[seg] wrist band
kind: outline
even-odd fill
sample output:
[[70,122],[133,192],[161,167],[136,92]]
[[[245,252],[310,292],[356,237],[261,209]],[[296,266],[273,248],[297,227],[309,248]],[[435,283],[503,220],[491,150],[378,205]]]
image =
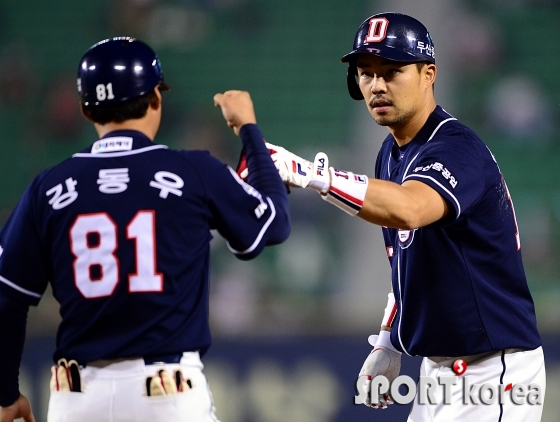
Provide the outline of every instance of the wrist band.
[[328,164],[328,156],[322,152],[318,152],[315,157],[312,170],[313,173],[309,182],[308,187],[315,190],[323,195],[328,192],[331,177],[329,173]]
[[358,175],[353,173],[336,169],[329,167],[331,182],[327,195],[322,196],[324,200],[334,205],[353,216],[357,215],[361,209],[366,195],[369,181],[367,175]]
[[390,339],[391,332],[389,331],[381,330],[378,337],[375,347],[375,348],[379,347],[383,347],[387,349],[391,350],[400,354],[402,353],[394,348]]

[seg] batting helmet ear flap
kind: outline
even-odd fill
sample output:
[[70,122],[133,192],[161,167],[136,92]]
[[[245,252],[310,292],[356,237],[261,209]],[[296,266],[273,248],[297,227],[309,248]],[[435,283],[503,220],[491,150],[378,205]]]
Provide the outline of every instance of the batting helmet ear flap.
[[347,72],[347,83],[348,91],[352,99],[357,100],[363,100],[364,98],[362,94],[358,84],[356,80],[357,74],[357,69],[355,65],[349,64]]

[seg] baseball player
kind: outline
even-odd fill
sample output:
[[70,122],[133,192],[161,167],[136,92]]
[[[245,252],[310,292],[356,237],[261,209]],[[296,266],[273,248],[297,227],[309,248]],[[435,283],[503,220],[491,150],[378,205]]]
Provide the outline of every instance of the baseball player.
[[[468,369],[462,375],[474,389],[488,383],[500,394],[534,386],[532,400],[497,400],[484,396],[482,403],[478,394],[466,391],[462,380],[452,386],[446,400],[443,384],[436,387],[435,399],[423,404],[415,400],[408,421],[469,421],[540,421],[545,389],[545,368],[540,336],[537,330],[534,306],[522,264],[519,234],[512,202],[504,179],[492,154],[476,134],[437,104],[433,95],[437,72],[433,40],[425,26],[412,17],[395,13],[381,13],[368,18],[360,25],[351,52],[342,57],[342,62],[348,63],[347,84],[351,98],[364,101],[373,119],[390,130],[377,156],[374,178],[329,167],[327,155],[319,152],[312,163],[278,146],[268,145],[282,177],[290,186],[315,189],[327,201],[351,215],[381,226],[392,271],[392,286],[379,335],[369,338],[374,348],[365,361],[359,375],[370,379],[383,374],[390,382],[399,375],[401,354],[424,356],[420,375],[433,378],[455,376],[452,365],[460,358]],[[366,400],[367,406],[383,408],[391,403],[391,397],[374,393],[373,400]]]
[[213,97],[228,123],[241,138],[249,172],[246,184],[231,168],[204,151],[175,151],[154,142],[162,114],[162,92],[167,89],[158,57],[148,45],[134,38],[120,37],[98,42],[85,53],[79,64],[77,81],[83,115],[94,124],[100,139],[67,160],[39,174],[29,186],[0,233],[0,355],[0,422],[10,422],[22,416],[26,422],[34,421],[27,399],[18,392],[18,373],[23,347],[28,306],[37,305],[49,282],[63,317],[57,335],[52,374],[48,421],[108,422],[113,421],[216,421],[212,399],[200,360],[211,344],[208,317],[209,244],[214,230],[226,239],[230,250],[242,261],[256,257],[266,246],[284,242],[291,231],[286,189],[266,149],[253,112],[231,115],[231,107],[252,110],[251,99],[247,92],[229,91]]

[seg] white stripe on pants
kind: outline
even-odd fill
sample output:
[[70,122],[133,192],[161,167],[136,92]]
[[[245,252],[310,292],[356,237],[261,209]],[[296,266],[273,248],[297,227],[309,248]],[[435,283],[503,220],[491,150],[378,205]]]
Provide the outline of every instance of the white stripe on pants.
[[[202,371],[203,365],[197,352],[184,352],[179,364],[160,364],[146,365],[142,359],[123,360],[104,367],[87,366],[81,369],[83,392],[51,392],[48,414],[48,422],[175,422],[217,422],[211,393],[206,379]],[[146,395],[145,384],[146,377],[156,375],[160,369],[166,369],[171,373],[180,368],[185,379],[191,379],[192,389],[175,394],[150,397]]]

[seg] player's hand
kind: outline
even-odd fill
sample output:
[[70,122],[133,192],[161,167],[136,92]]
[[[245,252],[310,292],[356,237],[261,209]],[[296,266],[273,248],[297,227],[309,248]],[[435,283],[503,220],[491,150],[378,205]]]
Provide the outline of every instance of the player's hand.
[[[386,334],[379,336],[370,336],[369,342],[375,347],[366,359],[360,371],[359,376],[367,376],[369,381],[379,375],[385,376],[391,384],[400,373],[401,361],[401,352],[397,351],[391,344],[388,338],[389,331],[381,332]],[[382,394],[378,395],[378,404],[372,403],[369,393],[364,403],[368,407],[385,409],[389,405],[394,403],[388,394]]]
[[26,422],[35,422],[35,419],[31,409],[30,404],[28,400],[24,395],[20,395],[18,399],[12,405],[4,407],[0,407],[0,422],[12,422],[17,419],[22,418]]
[[328,168],[328,158],[326,154],[321,152],[317,153],[313,163],[294,154],[282,147],[267,143],[267,146],[271,154],[271,157],[283,181],[289,186],[299,188],[310,188],[322,193],[326,193],[330,186],[330,174]]
[[252,101],[249,93],[245,91],[234,90],[230,90],[223,93],[217,93],[213,98],[215,107],[220,107],[228,126],[232,128],[235,134],[239,136],[239,131],[242,126],[246,124],[256,124],[256,118]]

